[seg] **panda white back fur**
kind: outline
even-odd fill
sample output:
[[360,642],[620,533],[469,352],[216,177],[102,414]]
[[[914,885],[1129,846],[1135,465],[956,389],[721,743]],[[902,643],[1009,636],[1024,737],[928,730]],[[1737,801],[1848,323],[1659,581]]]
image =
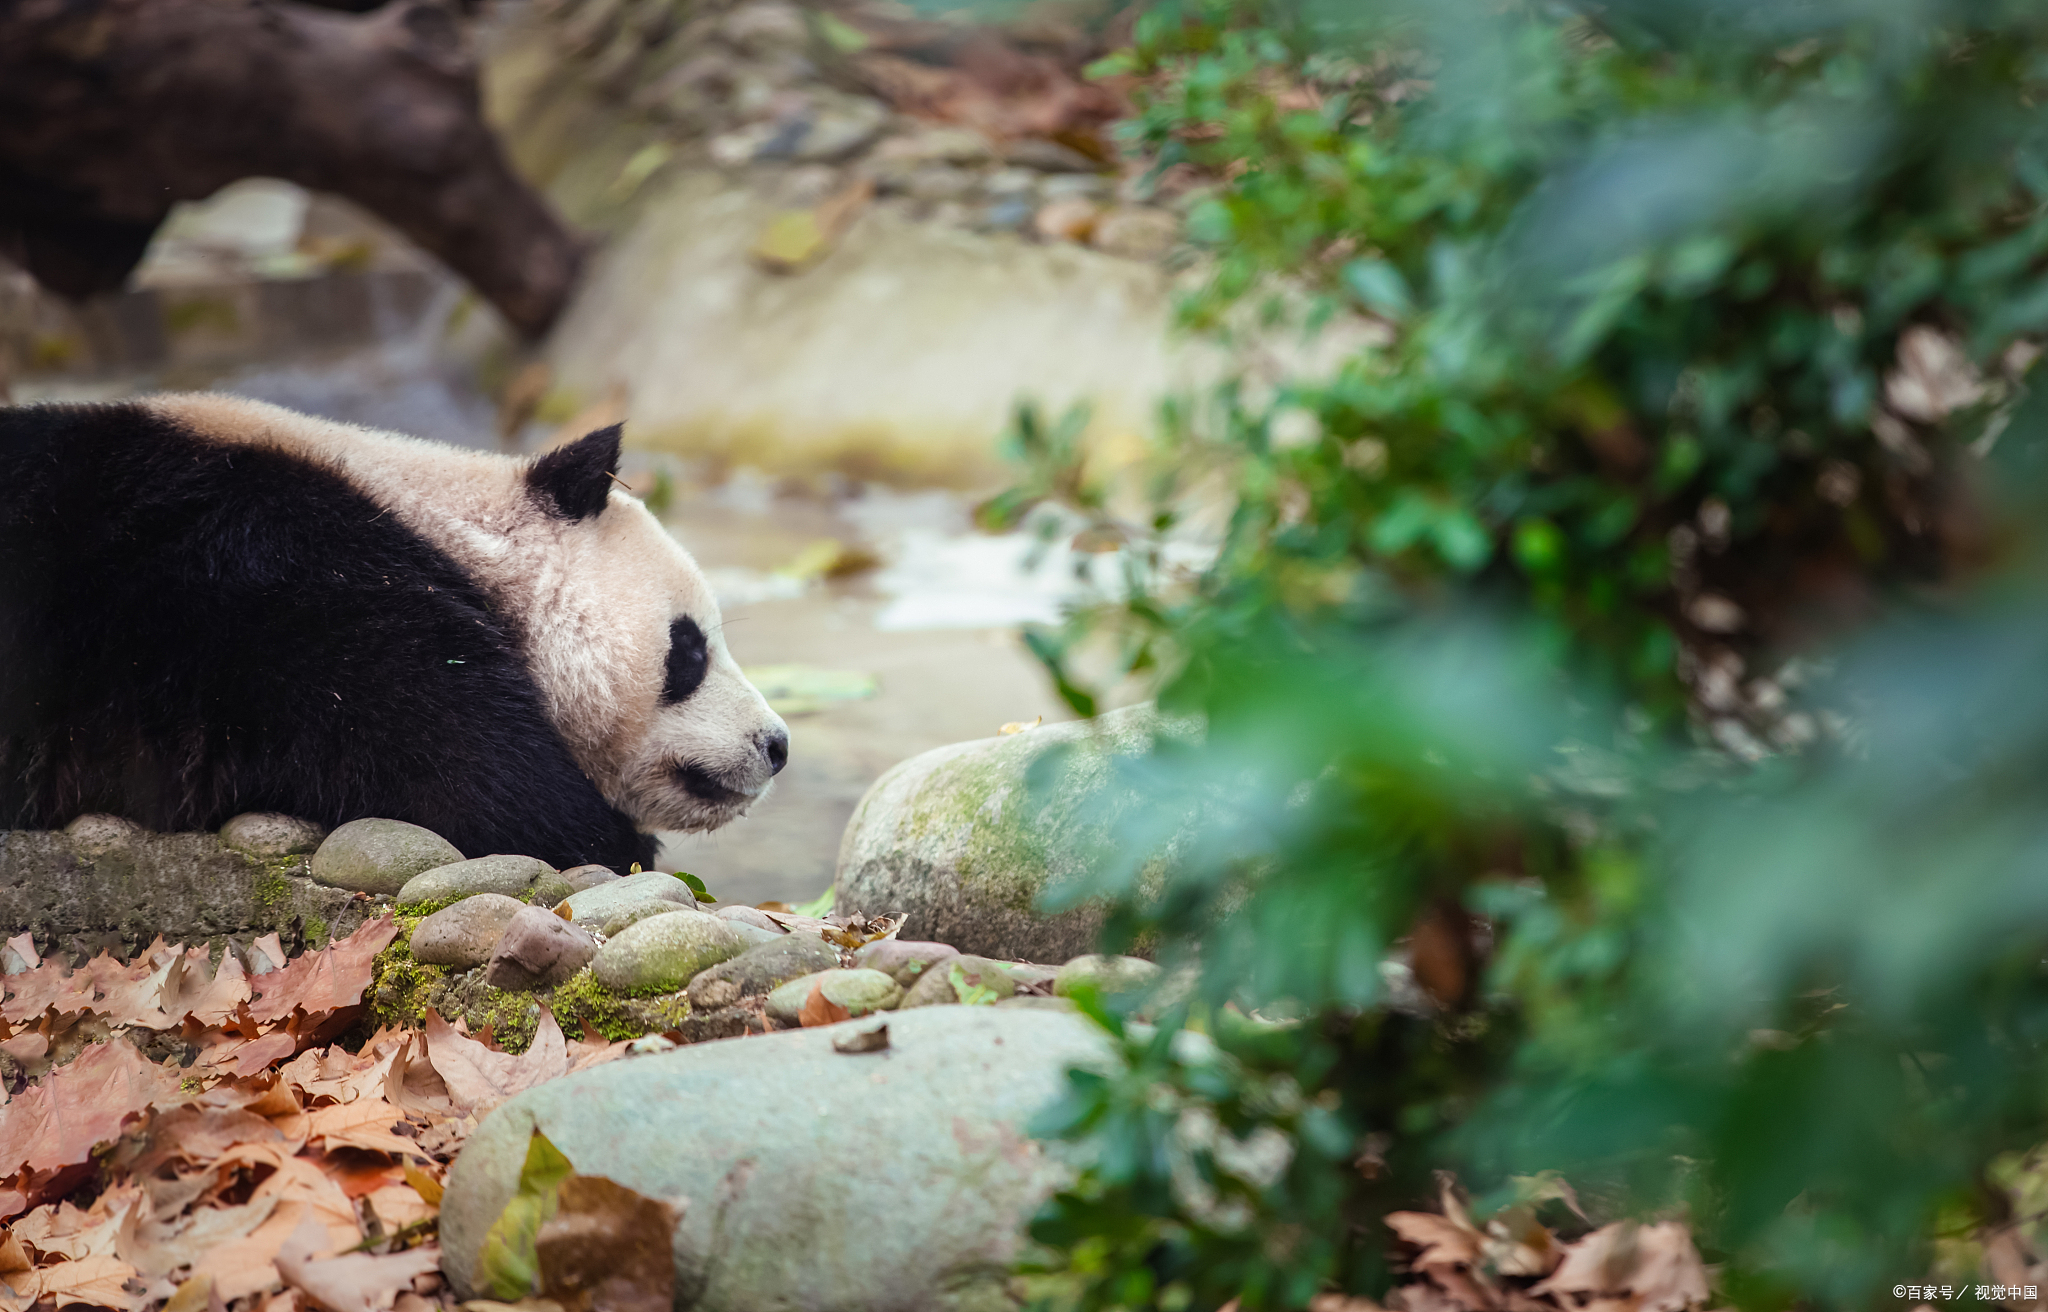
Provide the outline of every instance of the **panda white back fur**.
[[238,398],[184,394],[121,404],[0,409],[0,824],[59,825],[83,810],[113,810],[159,828],[211,827],[239,810],[278,809],[333,824],[370,813],[415,821],[441,832],[466,853],[524,852],[558,864],[651,862],[654,843],[641,829],[710,830],[744,813],[787,759],[787,731],[726,650],[715,599],[693,561],[637,500],[614,487],[620,432],[607,428],[531,462],[342,425]]

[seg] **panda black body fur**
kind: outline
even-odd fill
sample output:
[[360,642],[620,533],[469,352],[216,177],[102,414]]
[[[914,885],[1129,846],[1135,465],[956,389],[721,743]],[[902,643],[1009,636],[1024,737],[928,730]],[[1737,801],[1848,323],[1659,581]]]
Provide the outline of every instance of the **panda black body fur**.
[[[367,815],[407,820],[439,832],[467,855],[515,851],[557,864],[653,865],[655,841],[640,824],[707,829],[744,810],[786,756],[786,732],[764,704],[725,690],[717,723],[751,737],[739,762],[710,772],[688,753],[630,773],[587,707],[576,721],[574,635],[555,635],[542,580],[551,534],[574,549],[588,523],[646,511],[608,494],[619,442],[614,428],[530,464],[341,428],[247,403],[174,397],[174,402],[0,409],[0,824],[52,828],[88,811],[119,813],[159,830],[212,828],[239,811],[277,810],[333,825]],[[593,629],[592,645],[614,647],[612,684],[641,686],[643,666],[675,664],[653,612],[625,639]],[[483,523],[533,547],[525,561],[494,572],[455,557],[468,540],[441,525]],[[670,562],[637,523],[622,526],[638,555],[677,575],[653,583],[694,599],[694,564]],[[456,516],[437,516],[431,480],[446,468],[482,488]],[[630,695],[607,702],[687,740],[686,701],[632,710]],[[718,795],[647,803],[647,776],[665,770]],[[573,581],[585,557],[548,566]],[[702,632],[701,615],[666,620]],[[540,638],[571,654],[546,658]],[[565,715],[582,742],[567,741]]]

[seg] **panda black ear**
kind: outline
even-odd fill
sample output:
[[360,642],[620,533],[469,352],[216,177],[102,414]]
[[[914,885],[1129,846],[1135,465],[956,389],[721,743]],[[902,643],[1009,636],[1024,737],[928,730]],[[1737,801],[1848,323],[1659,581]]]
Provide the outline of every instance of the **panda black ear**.
[[526,471],[526,483],[544,510],[551,516],[570,521],[596,516],[604,509],[620,457],[622,425],[614,424],[539,456]]

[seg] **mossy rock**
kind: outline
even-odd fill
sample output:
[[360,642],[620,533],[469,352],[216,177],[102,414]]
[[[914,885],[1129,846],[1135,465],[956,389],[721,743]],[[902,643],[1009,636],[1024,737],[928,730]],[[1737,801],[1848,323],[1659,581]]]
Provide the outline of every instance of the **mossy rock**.
[[[964,953],[999,959],[1063,961],[1094,950],[1104,912],[1095,902],[1049,912],[1045,906],[1115,850],[1112,827],[1119,817],[1147,800],[1114,780],[1113,757],[1144,753],[1157,736],[1193,737],[1195,726],[1142,705],[1079,722],[942,747],[897,765],[876,782],[860,803],[841,842],[835,908],[849,913],[905,914],[901,938],[951,944]],[[1039,768],[1055,750],[1064,754],[1063,769]],[[1046,776],[1034,792],[1034,769]]]
[[623,997],[603,987],[587,967],[555,989],[525,994],[490,987],[481,968],[457,971],[421,963],[412,957],[407,937],[419,918],[401,917],[402,935],[376,958],[369,992],[370,1026],[420,1027],[429,1008],[451,1021],[461,1018],[473,1033],[490,1026],[496,1041],[509,1052],[522,1052],[532,1042],[542,1005],[547,1006],[566,1035],[576,1039],[589,1029],[612,1041],[677,1030],[690,1010],[681,992],[647,997]]

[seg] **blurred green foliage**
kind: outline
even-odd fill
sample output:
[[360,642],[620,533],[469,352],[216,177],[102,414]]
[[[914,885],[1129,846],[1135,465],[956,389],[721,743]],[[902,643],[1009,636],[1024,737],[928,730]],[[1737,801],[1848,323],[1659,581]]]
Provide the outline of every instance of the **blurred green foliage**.
[[1379,1292],[1388,1280],[1385,1211],[1427,1201],[1433,1169],[1459,1169],[1484,1213],[1519,1200],[1517,1176],[1561,1169],[1603,1215],[1687,1215],[1728,1299],[1745,1307],[1854,1306],[1939,1259],[1968,1281],[1976,1228],[2005,1220],[2013,1153],[2048,1138],[2048,690],[2048,492],[2040,467],[2048,411],[2025,390],[2048,295],[2048,10],[1993,0],[1548,4],[1159,0],[1100,73],[1134,85],[1133,139],[1161,184],[1199,190],[1188,224],[1204,272],[1183,316],[1254,363],[1209,395],[1168,406],[1158,458],[1114,487],[1068,429],[1032,418],[1017,435],[1033,470],[986,518],[1017,523],[1058,502],[1098,541],[1123,541],[1118,599],[1034,640],[1077,709],[1135,678],[1208,732],[1118,764],[1161,805],[1127,817],[1074,897],[1108,898],[1110,949],[1144,941],[1199,968],[1202,988],[1157,1031],[1121,1026],[1122,1069],[1082,1074],[1043,1128],[1086,1145],[1094,1163],[1035,1223],[1053,1301],[1086,1308],[1298,1308],[1321,1289]]

